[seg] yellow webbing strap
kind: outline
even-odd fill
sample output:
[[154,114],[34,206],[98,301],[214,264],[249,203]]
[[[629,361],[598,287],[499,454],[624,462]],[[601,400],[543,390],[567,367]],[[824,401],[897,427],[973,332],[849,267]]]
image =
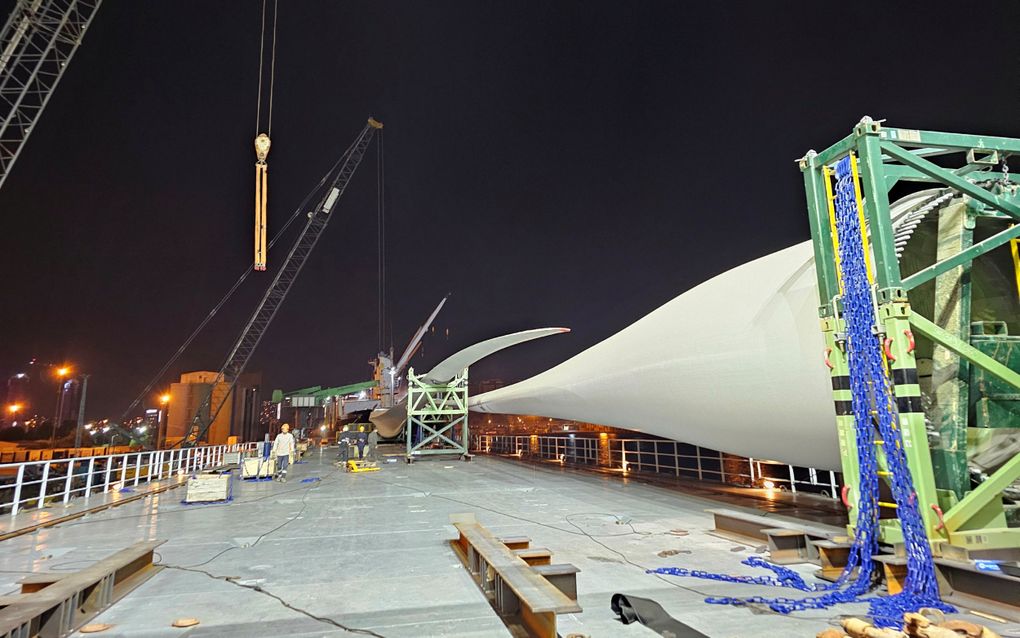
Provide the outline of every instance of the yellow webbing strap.
[[836,227],[836,222],[834,204],[834,196],[832,188],[831,179],[833,174],[827,166],[823,166],[823,174],[826,194],[826,198],[830,227],[830,234],[833,246],[835,265],[840,293],[841,295],[843,291],[843,278],[842,274],[838,235]]
[[1018,298],[1020,298],[1020,239],[1012,239],[1010,242],[1012,255],[1014,264],[1016,282],[1017,288]]

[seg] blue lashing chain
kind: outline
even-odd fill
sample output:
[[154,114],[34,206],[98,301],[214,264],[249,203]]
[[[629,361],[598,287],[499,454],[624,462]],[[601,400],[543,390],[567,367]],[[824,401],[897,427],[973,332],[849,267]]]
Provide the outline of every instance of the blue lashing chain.
[[[901,626],[904,613],[926,607],[954,613],[956,609],[940,601],[931,552],[903,446],[889,378],[878,335],[876,312],[864,248],[865,232],[857,202],[855,171],[852,157],[848,156],[837,162],[836,171],[835,210],[841,269],[843,317],[846,325],[846,350],[848,355],[860,478],[854,541],[844,570],[834,583],[823,585],[808,584],[795,572],[754,557],[743,560],[744,565],[770,569],[776,576],[731,576],[681,568],[659,568],[649,573],[703,578],[720,581],[781,587],[821,594],[798,599],[782,597],[714,597],[705,599],[708,603],[734,605],[762,604],[782,614],[802,610],[827,608],[840,603],[867,602],[873,623],[880,627]],[[891,476],[891,486],[903,534],[907,563],[907,574],[902,592],[895,595],[864,597],[872,589],[874,564],[872,558],[878,551],[879,482],[875,437],[880,437]]]

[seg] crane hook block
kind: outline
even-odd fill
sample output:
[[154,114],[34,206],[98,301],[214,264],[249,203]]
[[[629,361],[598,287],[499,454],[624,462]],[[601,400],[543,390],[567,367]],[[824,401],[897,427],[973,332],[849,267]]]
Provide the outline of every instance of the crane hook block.
[[266,261],[267,245],[266,241],[268,186],[268,166],[266,161],[271,144],[271,140],[267,134],[261,133],[255,138],[254,143],[257,159],[256,165],[255,198],[254,247],[255,248],[254,269],[260,271],[266,271]]
[[254,140],[254,145],[258,163],[265,163],[271,146],[271,141],[268,135],[264,133],[260,133]]
[[376,129],[383,129],[383,124],[375,119],[371,117],[368,120],[368,125]]

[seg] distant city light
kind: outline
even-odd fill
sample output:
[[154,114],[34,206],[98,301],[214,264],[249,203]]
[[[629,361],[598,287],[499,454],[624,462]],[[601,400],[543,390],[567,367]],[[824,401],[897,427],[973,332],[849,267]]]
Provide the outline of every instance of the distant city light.
[[770,489],[770,490],[775,488],[775,484],[773,481],[769,480],[765,480],[763,484],[766,489]]
[[145,433],[147,429],[147,427],[143,425],[144,426],[141,426],[136,429],[138,433]]
[[57,369],[56,372],[57,376],[62,377],[66,376],[71,372],[71,368],[67,366],[64,366]]
[[167,393],[160,396],[160,402],[164,404],[168,403],[171,399],[171,395]]
[[15,414],[23,408],[20,404],[10,404],[8,407],[8,412],[12,413],[10,414]]

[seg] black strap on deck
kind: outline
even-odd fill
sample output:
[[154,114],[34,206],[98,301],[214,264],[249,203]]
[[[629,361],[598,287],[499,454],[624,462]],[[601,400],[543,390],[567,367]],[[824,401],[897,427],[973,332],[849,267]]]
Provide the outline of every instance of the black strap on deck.
[[675,619],[664,610],[661,605],[653,600],[617,593],[612,596],[611,605],[612,611],[619,616],[618,620],[624,624],[639,622],[662,636],[669,636],[673,638],[710,638],[704,634]]

